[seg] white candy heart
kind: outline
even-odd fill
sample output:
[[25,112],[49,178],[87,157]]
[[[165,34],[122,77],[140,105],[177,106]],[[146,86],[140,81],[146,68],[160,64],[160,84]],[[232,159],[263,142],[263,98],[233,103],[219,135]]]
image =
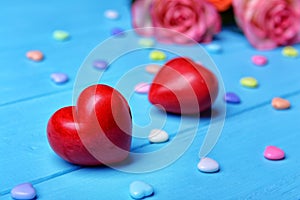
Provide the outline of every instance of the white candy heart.
[[202,172],[211,173],[219,171],[219,166],[218,162],[210,158],[206,157],[205,157],[203,158],[202,158],[198,164],[198,169]]
[[168,133],[163,130],[157,129],[153,129],[150,133],[148,137],[149,141],[153,143],[160,143],[168,141],[169,137]]
[[145,197],[152,195],[154,192],[153,187],[147,183],[142,181],[135,181],[130,184],[130,189],[129,187],[131,197],[135,199],[143,199]]

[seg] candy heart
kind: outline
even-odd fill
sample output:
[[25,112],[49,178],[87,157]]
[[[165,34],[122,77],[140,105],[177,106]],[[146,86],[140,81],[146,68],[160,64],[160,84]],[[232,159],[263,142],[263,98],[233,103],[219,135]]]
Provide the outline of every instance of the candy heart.
[[251,77],[245,77],[240,79],[240,84],[245,87],[250,88],[254,88],[258,87],[258,82],[255,78]]
[[296,57],[298,56],[298,52],[297,49],[293,48],[295,47],[289,46],[287,46],[282,49],[282,54],[287,57]]
[[135,92],[139,93],[144,94],[148,93],[150,86],[150,84],[149,83],[141,82],[142,83],[138,83],[135,87],[135,89],[134,87]]
[[285,154],[283,150],[275,146],[267,146],[264,152],[264,157],[270,160],[280,160],[284,158],[285,156]]
[[34,51],[29,51],[26,53],[26,57],[31,60],[38,62],[42,60],[43,60],[44,56],[42,52],[38,50],[32,50]]
[[129,153],[131,142],[132,121],[130,109],[127,102],[121,94],[117,90],[105,85],[98,84],[86,88],[79,96],[76,106],[71,106],[62,108],[53,114],[48,123],[47,134],[50,145],[57,154],[67,161],[75,164],[84,165],[92,165],[109,164],[119,162],[125,159]]
[[210,158],[206,157],[205,157],[201,159],[197,166],[200,171],[202,172],[211,173],[219,171],[219,166],[218,162],[217,162],[214,160]]
[[69,39],[70,38],[70,34],[68,32],[61,30],[57,30],[53,32],[53,37],[55,40],[64,41]]
[[93,62],[93,66],[97,69],[98,69],[102,70],[107,68],[108,67],[108,63],[104,60],[96,60]]
[[282,110],[290,108],[290,106],[291,106],[289,101],[285,99],[278,97],[274,97],[276,98],[273,98],[271,103],[274,108],[278,110]]
[[217,96],[218,92],[218,83],[217,79],[213,73],[199,64],[195,63],[191,59],[187,58],[178,57],[167,62],[156,75],[151,86],[148,97],[150,102],[155,105],[159,105],[167,111],[172,113],[183,114],[195,114],[210,108]]
[[161,143],[165,142],[169,140],[169,136],[167,132],[163,130],[157,129],[153,129],[148,136],[148,140],[153,143]]
[[31,183],[24,183],[19,185],[18,185],[14,187],[11,191],[11,197],[14,199],[20,199],[18,200],[25,199],[33,199],[36,195],[36,191],[34,187],[33,187]]
[[156,50],[154,50],[149,54],[149,58],[152,60],[161,61],[161,60],[165,60],[166,58],[166,54],[164,52]]
[[232,92],[227,92],[224,96],[224,100],[229,103],[237,104],[241,102],[241,101],[238,95]]
[[139,40],[139,45],[142,47],[153,47],[155,43],[156,42],[152,39],[147,38],[143,38]]
[[161,66],[156,64],[151,64],[147,66],[146,67],[146,71],[151,74],[156,74],[161,68]]
[[114,19],[118,19],[119,17],[119,13],[117,11],[113,10],[106,10],[104,13],[104,15],[106,18],[114,20]]
[[135,199],[141,199],[148,196],[152,195],[154,191],[152,186],[142,181],[135,181],[130,184],[130,189],[129,187],[131,197]]
[[251,59],[254,64],[260,66],[266,65],[268,61],[266,57],[261,55],[255,55],[254,57],[253,55]]
[[64,83],[68,81],[68,79],[69,79],[67,74],[63,73],[52,73],[51,76],[50,76],[53,81],[54,82],[58,84]]
[[213,53],[217,54],[222,52],[222,47],[220,45],[216,44],[209,44],[205,46],[207,51],[211,53]]

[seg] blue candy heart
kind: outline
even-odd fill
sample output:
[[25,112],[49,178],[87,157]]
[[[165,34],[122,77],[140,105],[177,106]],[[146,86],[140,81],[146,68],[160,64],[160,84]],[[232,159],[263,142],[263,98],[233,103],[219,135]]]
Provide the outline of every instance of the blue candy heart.
[[224,100],[229,103],[232,103],[237,104],[241,102],[241,101],[238,95],[232,92],[227,92],[224,97]]
[[141,199],[148,196],[152,195],[154,191],[152,186],[142,181],[135,181],[130,184],[130,194],[132,198],[137,199]]
[[14,187],[11,191],[11,197],[15,199],[33,199],[36,195],[36,191],[34,187],[33,187],[31,183],[25,183],[18,185]]

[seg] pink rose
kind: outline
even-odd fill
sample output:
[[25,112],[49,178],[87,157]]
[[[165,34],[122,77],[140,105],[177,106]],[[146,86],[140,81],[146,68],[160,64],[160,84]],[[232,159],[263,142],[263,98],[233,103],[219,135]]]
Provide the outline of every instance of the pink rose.
[[[187,37],[199,42],[210,42],[215,34],[219,32],[221,28],[221,20],[217,11],[213,5],[204,0],[137,0],[133,3],[132,12],[133,28],[146,28],[144,29],[136,29],[137,32],[145,36],[154,36],[161,41],[176,43],[189,43],[188,39],[177,33],[178,32],[183,34]],[[150,27],[162,28],[160,29],[148,28]]]
[[265,50],[272,49],[278,46],[287,45],[291,45],[300,42],[300,0],[233,0],[233,3],[236,20],[238,24],[241,28],[251,44],[256,48],[261,50]]

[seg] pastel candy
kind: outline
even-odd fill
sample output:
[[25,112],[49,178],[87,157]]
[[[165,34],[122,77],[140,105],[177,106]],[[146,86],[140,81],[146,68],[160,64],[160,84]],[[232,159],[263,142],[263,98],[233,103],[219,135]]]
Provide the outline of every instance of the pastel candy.
[[141,199],[145,197],[147,197],[153,194],[154,192],[153,187],[147,183],[146,183],[142,181],[135,181],[130,184],[130,189],[129,187],[131,197],[135,199]]
[[197,166],[200,171],[203,172],[207,173],[211,173],[219,171],[219,166],[218,162],[213,159],[212,159],[208,157],[203,157],[205,158],[201,158],[201,159]]
[[266,57],[261,55],[254,55],[256,56],[252,56],[252,62],[256,65],[261,66],[266,65],[268,61]]
[[14,187],[11,191],[11,197],[14,199],[23,200],[27,199],[26,200],[32,199],[36,197],[36,191],[34,187],[33,187],[31,183],[24,183],[19,185],[18,185]]
[[96,60],[93,62],[93,66],[97,69],[102,69],[100,70],[105,69],[108,67],[108,63],[104,60]]
[[264,157],[270,160],[280,160],[284,158],[285,156],[285,154],[283,150],[275,146],[267,146],[264,152]]
[[232,92],[227,92],[224,96],[224,100],[228,103],[232,103],[237,104],[241,102],[241,101],[238,95]]
[[290,102],[288,100],[278,97],[276,97],[272,99],[272,103],[271,103],[274,108],[278,110],[282,110],[290,108]]
[[209,44],[205,46],[207,47],[206,48],[208,52],[217,54],[222,52],[222,47],[220,45],[216,44]]
[[107,10],[104,12],[104,16],[109,19],[118,19],[119,17],[119,13],[117,11],[113,10]]
[[161,66],[156,64],[151,64],[145,67],[147,68],[145,69],[148,73],[153,74],[159,73],[158,72],[161,68]]
[[298,56],[298,52],[297,49],[293,48],[295,47],[289,46],[287,46],[283,48],[282,53],[284,56],[289,57],[296,57]]
[[153,50],[150,54],[149,56],[151,60],[161,61],[166,59],[166,54],[164,52],[156,50]]
[[153,143],[160,143],[168,141],[169,137],[168,133],[166,131],[158,129],[153,129],[148,136],[148,140]]
[[57,30],[53,32],[53,35],[54,39],[61,41],[63,41],[69,39],[70,36],[68,32],[61,30]]
[[124,29],[116,27],[117,28],[113,28],[111,31],[111,35],[116,36],[124,36],[125,35],[124,30]]
[[42,52],[38,50],[31,50],[33,51],[29,51],[26,53],[26,57],[29,59],[37,62],[43,60],[44,56]]
[[144,94],[148,93],[150,88],[150,84],[149,83],[145,83],[143,82],[141,83],[140,83],[136,85],[134,91],[135,89],[135,92],[139,93]]
[[51,76],[52,81],[58,84],[64,83],[68,81],[69,78],[68,78],[67,74],[61,73],[52,73]]
[[143,38],[139,40],[139,45],[143,47],[153,47],[155,43],[153,39]]
[[245,87],[252,88],[256,88],[258,86],[258,82],[255,78],[251,77],[245,77],[240,80],[240,84]]

